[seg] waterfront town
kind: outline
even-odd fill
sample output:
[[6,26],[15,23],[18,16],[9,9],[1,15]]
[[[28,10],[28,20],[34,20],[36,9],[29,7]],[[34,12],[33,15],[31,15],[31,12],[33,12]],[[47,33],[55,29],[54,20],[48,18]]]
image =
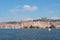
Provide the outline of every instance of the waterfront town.
[[14,22],[4,22],[0,23],[0,28],[13,28],[11,29],[18,28],[60,28],[60,20],[56,20],[43,18],[42,19],[30,20],[26,21]]

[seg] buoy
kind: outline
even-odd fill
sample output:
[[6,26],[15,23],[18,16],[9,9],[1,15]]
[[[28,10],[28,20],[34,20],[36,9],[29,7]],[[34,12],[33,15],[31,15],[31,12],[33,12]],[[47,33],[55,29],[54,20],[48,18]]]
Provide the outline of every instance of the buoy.
[[50,27],[48,30],[49,31],[51,31]]

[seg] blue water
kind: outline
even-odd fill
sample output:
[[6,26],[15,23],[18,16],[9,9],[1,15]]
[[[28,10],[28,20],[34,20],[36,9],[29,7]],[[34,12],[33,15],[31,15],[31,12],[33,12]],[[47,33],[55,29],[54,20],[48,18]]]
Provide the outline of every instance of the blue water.
[[49,29],[0,29],[0,40],[60,40],[60,29],[53,29],[50,31],[47,30]]

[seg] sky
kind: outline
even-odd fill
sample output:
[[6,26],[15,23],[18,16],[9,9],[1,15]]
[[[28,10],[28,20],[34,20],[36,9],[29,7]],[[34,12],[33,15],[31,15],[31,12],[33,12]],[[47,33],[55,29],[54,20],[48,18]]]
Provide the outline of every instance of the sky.
[[38,19],[44,17],[55,19],[60,19],[60,0],[0,0],[0,22],[13,21],[20,21],[25,20]]

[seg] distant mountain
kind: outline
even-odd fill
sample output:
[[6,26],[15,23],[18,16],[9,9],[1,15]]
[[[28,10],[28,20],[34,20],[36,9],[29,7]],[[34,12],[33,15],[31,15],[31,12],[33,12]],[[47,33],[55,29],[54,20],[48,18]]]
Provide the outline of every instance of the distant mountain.
[[14,21],[6,22],[2,22],[5,23],[14,24],[24,22],[35,21],[33,22],[37,21],[41,21],[50,22],[56,22],[56,21],[60,22],[60,20],[56,20],[52,19],[42,18],[43,19],[38,19],[32,20],[22,21],[18,22]]
[[47,19],[43,18],[41,19],[37,19],[32,21],[42,21],[53,22],[60,21],[60,20],[51,19]]

